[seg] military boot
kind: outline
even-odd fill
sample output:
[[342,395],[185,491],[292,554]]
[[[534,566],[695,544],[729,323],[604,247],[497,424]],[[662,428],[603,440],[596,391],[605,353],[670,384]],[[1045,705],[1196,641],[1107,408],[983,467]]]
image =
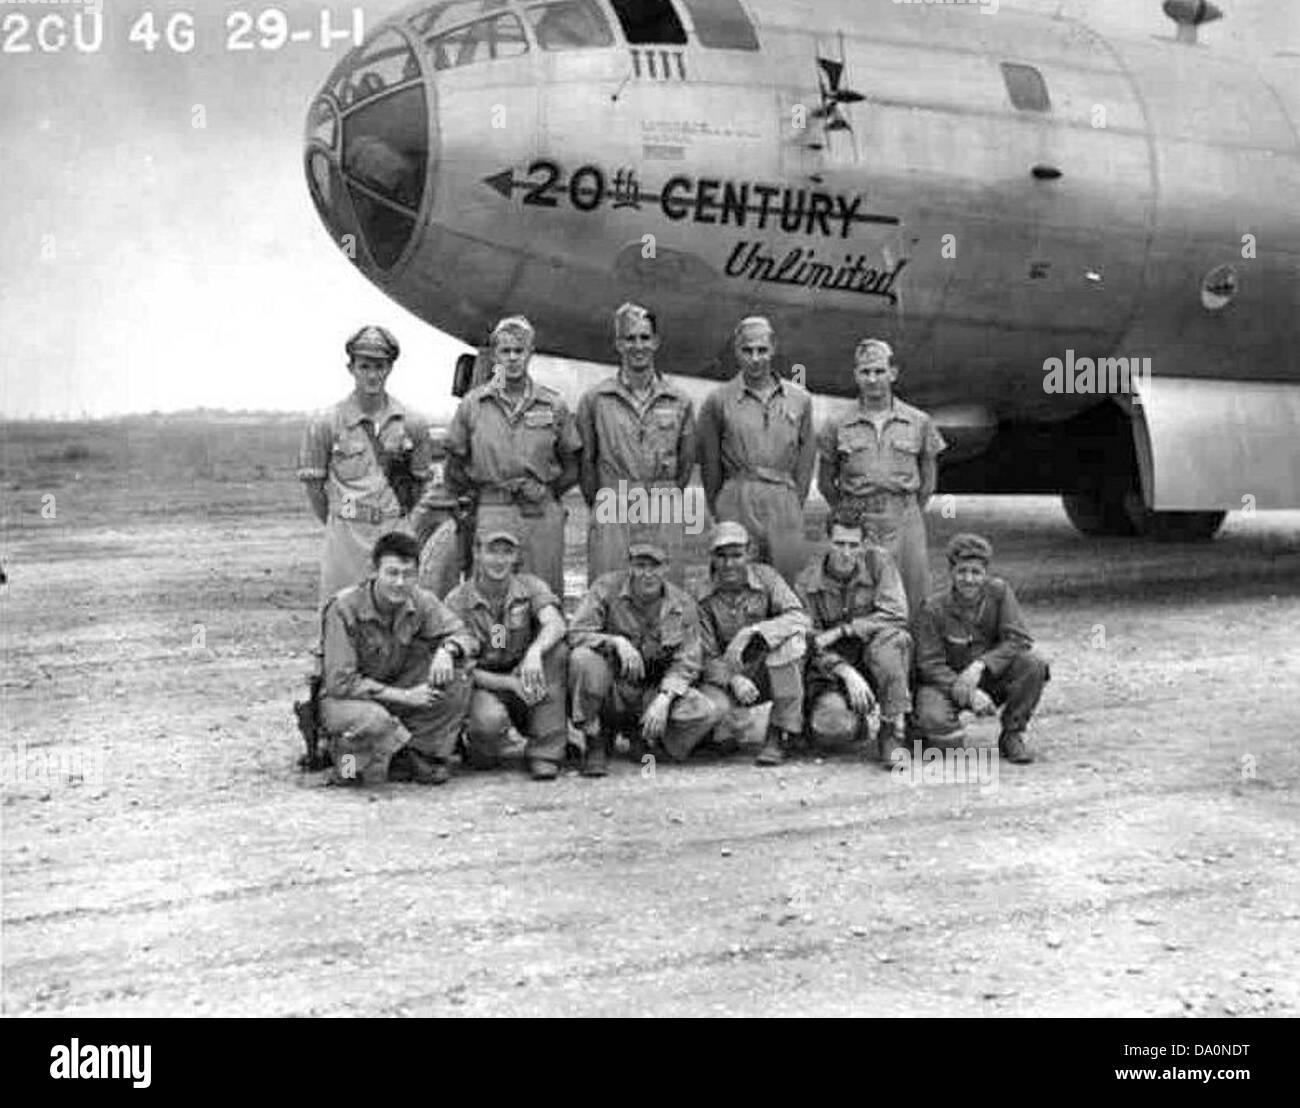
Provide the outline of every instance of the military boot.
[[877,736],[878,759],[884,767],[892,769],[894,763],[892,757],[894,750],[905,748],[905,736],[897,724],[890,720],[881,720]]
[[555,762],[542,759],[530,759],[528,763],[530,774],[533,780],[544,781],[549,781],[557,779],[559,774],[559,766]]
[[388,765],[387,780],[391,782],[411,782],[415,776],[415,769],[413,759],[413,752],[407,747],[403,747],[392,755]]
[[586,734],[585,749],[581,773],[584,777],[604,777],[608,774],[606,742],[604,733]]
[[436,760],[425,756],[418,752],[411,750],[410,754],[412,770],[411,778],[416,784],[437,786],[445,784],[451,779],[451,767],[445,762]]
[[1034,762],[1034,756],[1029,750],[1025,740],[1025,735],[1023,731],[1003,731],[999,738],[998,746],[1000,755],[1013,764],[1028,764]]
[[786,753],[784,743],[785,736],[781,729],[774,726],[769,726],[763,746],[755,760],[755,766],[774,766],[782,764],[786,758]]

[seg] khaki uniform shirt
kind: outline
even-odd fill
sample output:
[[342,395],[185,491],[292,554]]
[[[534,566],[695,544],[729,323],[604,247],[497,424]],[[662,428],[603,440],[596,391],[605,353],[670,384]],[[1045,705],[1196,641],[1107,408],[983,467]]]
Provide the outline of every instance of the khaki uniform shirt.
[[[880,547],[868,546],[849,580],[841,581],[827,571],[825,557],[811,564],[799,575],[794,587],[810,618],[813,635],[853,620],[867,619],[875,631],[889,629],[908,629],[908,604],[901,577],[890,555]],[[863,647],[872,635],[844,638],[828,649],[811,648],[810,665],[814,673],[828,678],[843,661],[860,666]]]
[[560,604],[550,589],[541,579],[530,574],[518,573],[509,578],[504,596],[495,601],[481,590],[476,580],[471,579],[452,589],[444,602],[463,622],[478,644],[476,667],[492,673],[512,673],[540,631],[540,613],[549,606],[560,613]]
[[643,402],[625,387],[620,372],[585,393],[578,404],[577,426],[583,445],[580,486],[588,504],[594,503],[599,488],[617,489],[621,480],[629,487],[686,487],[695,459],[695,421],[693,404],[685,394],[656,373],[649,395]]
[[459,618],[431,593],[417,588],[391,619],[376,608],[370,580],[340,591],[327,605],[324,614],[324,696],[342,699],[372,699],[401,674],[409,661],[410,651],[419,643],[430,655],[442,644],[455,644],[461,658],[472,659],[477,645]]
[[928,414],[895,398],[890,413],[878,432],[869,416],[860,408],[841,420],[828,424],[819,435],[819,460],[818,488],[832,509],[845,497],[865,496],[873,493],[916,494],[921,486],[921,460],[927,458],[933,459],[948,446]]
[[935,594],[926,600],[919,613],[915,631],[919,682],[948,691],[959,673],[976,660],[983,660],[989,677],[1000,677],[1019,653],[1029,650],[1033,643],[1018,603],[1010,586],[1001,578],[989,577],[976,601],[969,606],[961,602],[952,590]]
[[720,589],[712,577],[705,582],[698,599],[701,617],[705,663],[704,681],[724,687],[742,671],[730,667],[724,655],[727,646],[742,628],[753,627],[771,650],[785,646],[789,657],[781,660],[794,661],[805,654],[804,637],[811,624],[799,598],[774,569],[762,564],[749,564],[747,584],[737,591]]
[[712,505],[726,480],[748,478],[793,488],[801,503],[807,498],[816,459],[816,443],[812,422],[812,401],[809,392],[790,381],[778,378],[775,391],[765,400],[747,387],[742,373],[709,394],[701,408],[697,432],[698,452],[706,500]]
[[[449,429],[447,451],[462,464],[460,468],[473,488],[500,487],[525,478],[552,488],[557,495],[565,490],[553,488],[564,468],[565,462],[581,453],[582,445],[573,416],[560,393],[529,380],[519,406],[513,407],[498,377],[471,391],[460,403]],[[449,482],[454,478],[450,467],[447,474]]]
[[382,469],[362,422],[369,421],[385,450],[390,453],[406,452],[411,454],[411,471],[417,480],[426,481],[432,471],[434,447],[427,419],[407,409],[396,397],[388,396],[385,407],[372,415],[362,412],[354,394],[313,418],[303,436],[298,459],[298,476],[301,481],[326,480],[331,515],[363,522],[379,522],[379,518],[397,518],[403,513]]
[[663,594],[657,603],[643,606],[633,598],[628,571],[617,571],[602,576],[595,581],[570,620],[569,640],[572,647],[601,648],[609,636],[623,636],[640,652],[645,663],[646,685],[657,685],[661,691],[680,697],[699,679],[702,667],[702,645],[699,610],[686,592],[666,581]]

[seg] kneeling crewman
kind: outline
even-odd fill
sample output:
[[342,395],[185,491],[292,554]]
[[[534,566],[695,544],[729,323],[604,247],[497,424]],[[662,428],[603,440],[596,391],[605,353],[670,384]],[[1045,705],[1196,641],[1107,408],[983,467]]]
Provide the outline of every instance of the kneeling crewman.
[[476,647],[461,621],[432,594],[416,586],[420,548],[413,536],[392,532],[381,535],[372,548],[372,577],[333,596],[323,614],[323,691],[319,711],[334,763],[333,784],[360,784],[367,780],[414,780],[423,784],[443,784],[450,776],[449,764],[469,702],[470,687],[463,668]]
[[596,579],[572,618],[570,628],[570,679],[573,720],[585,735],[584,776],[605,776],[609,732],[637,733],[648,743],[658,742],[673,760],[683,761],[716,724],[718,714],[710,700],[694,687],[701,673],[702,648],[698,608],[686,593],[666,580],[667,554],[659,545],[642,542],[629,546],[629,570],[608,573]]
[[468,761],[477,768],[491,768],[500,760],[512,723],[519,726],[527,738],[526,756],[533,779],[555,780],[566,750],[567,730],[565,674],[568,655],[565,624],[557,597],[539,577],[515,571],[521,543],[514,531],[496,530],[479,535],[472,578],[453,589],[445,603],[464,623],[477,642],[477,658],[472,675],[473,693],[470,701],[466,740]]
[[999,753],[1015,764],[1034,760],[1026,745],[1025,731],[1050,675],[1047,663],[1031,649],[1032,640],[1011,587],[1004,580],[988,575],[993,546],[980,535],[965,533],[952,537],[947,552],[952,587],[927,599],[919,614],[916,627],[918,683],[916,709],[918,727],[925,739],[953,741],[964,737],[959,711],[967,708],[981,715],[993,714],[996,706],[1002,706]]
[[749,534],[741,524],[730,520],[718,524],[713,536],[709,578],[699,596],[705,663],[703,690],[726,718],[724,726],[732,727],[738,708],[747,708],[763,700],[771,700],[771,714],[765,742],[755,762],[761,766],[778,765],[785,759],[785,750],[802,734],[804,690],[801,670],[810,622],[799,599],[773,567],[753,562]]
[[848,515],[829,519],[830,551],[807,565],[794,586],[812,621],[811,649],[808,664],[809,731],[815,744],[834,747],[867,738],[866,719],[877,697],[881,705],[881,723],[878,738],[880,758],[887,763],[896,744],[904,739],[906,717],[912,708],[908,684],[912,650],[906,593],[899,572],[887,551],[865,541],[861,521]]

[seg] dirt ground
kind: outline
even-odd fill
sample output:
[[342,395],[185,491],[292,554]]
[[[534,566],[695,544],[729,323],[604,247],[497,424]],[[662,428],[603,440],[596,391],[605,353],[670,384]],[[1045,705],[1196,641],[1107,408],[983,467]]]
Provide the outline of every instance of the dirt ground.
[[521,773],[461,774],[445,789],[328,790],[293,768],[299,742],[289,710],[308,665],[319,535],[292,475],[295,421],[136,420],[118,424],[0,426],[3,465],[2,724],[3,1011],[11,1015],[666,1014],[813,1015],[1295,1015],[1300,1001],[1299,809],[1300,513],[1234,519],[1212,545],[1163,547],[1079,538],[1051,499],[963,497],[930,513],[933,552],[958,528],[988,533],[1054,672],[1035,730],[1039,762],[1000,768],[993,784],[913,784],[844,756],[760,771],[745,757],[679,767],[618,761],[609,779],[532,783]]

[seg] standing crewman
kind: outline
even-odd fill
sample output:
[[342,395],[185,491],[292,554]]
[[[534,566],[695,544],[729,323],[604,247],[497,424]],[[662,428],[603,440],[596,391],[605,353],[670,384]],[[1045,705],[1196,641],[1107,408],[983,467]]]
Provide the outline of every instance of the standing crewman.
[[653,543],[632,543],[628,568],[601,576],[582,600],[570,623],[570,683],[573,720],[585,737],[584,776],[605,776],[609,735],[620,732],[649,744],[660,743],[674,761],[683,761],[714,726],[718,716],[712,702],[694,687],[702,671],[702,644],[698,608],[685,592],[666,580],[667,552]]
[[777,376],[771,367],[776,348],[773,327],[764,317],[747,317],[736,326],[732,339],[740,373],[712,392],[702,405],[697,430],[697,447],[706,501],[715,520],[739,522],[757,543],[759,559],[773,565],[787,582],[793,582],[806,560],[802,517],[816,459],[811,396],[804,388]]
[[559,393],[534,381],[528,370],[534,351],[534,329],[525,317],[513,315],[498,323],[490,337],[495,366],[492,380],[470,391],[460,403],[449,430],[446,481],[451,492],[470,496],[476,504],[476,536],[501,531],[513,532],[522,544],[520,569],[541,578],[558,598],[563,598],[564,525],[566,512],[558,499],[578,482],[582,446],[571,411]]
[[461,620],[478,642],[466,733],[467,760],[477,769],[492,768],[501,758],[512,724],[519,725],[527,739],[526,756],[534,780],[555,780],[566,751],[568,735],[566,704],[566,627],[557,598],[543,581],[534,575],[514,572],[521,541],[510,531],[482,532],[471,578],[451,591],[445,602]]
[[794,586],[812,621],[807,681],[808,729],[815,744],[836,747],[867,738],[866,719],[878,698],[881,708],[881,723],[877,738],[880,758],[888,764],[893,748],[905,738],[906,717],[912,706],[909,688],[912,648],[905,591],[897,569],[886,551],[865,542],[861,525],[855,519],[832,516],[828,522],[830,550],[807,565]]
[[476,646],[460,620],[433,595],[417,586],[419,547],[414,537],[403,533],[386,533],[373,544],[371,575],[328,600],[323,615],[324,668],[320,716],[333,760],[332,784],[356,784],[387,779],[438,785],[450,779],[450,765],[471,695],[464,669]]
[[859,391],[858,408],[848,416],[829,423],[819,436],[820,462],[817,484],[832,513],[860,519],[868,542],[886,548],[898,566],[907,595],[910,615],[914,618],[931,590],[926,533],[922,511],[937,487],[937,457],[947,446],[930,415],[894,397],[893,388],[899,373],[889,344],[871,337],[860,342],[855,350],[855,377]]
[[304,482],[311,508],[326,528],[321,568],[321,603],[366,576],[372,546],[381,533],[408,528],[406,517],[418,501],[429,474],[433,449],[426,420],[408,409],[386,391],[386,383],[401,349],[391,333],[379,326],[365,326],[348,339],[345,346],[354,386],[351,396],[313,418],[304,435],[299,455],[298,476]]
[[950,588],[929,598],[922,607],[915,626],[918,682],[916,700],[917,725],[924,738],[954,744],[965,738],[959,712],[966,708],[979,715],[991,715],[1001,706],[1000,754],[1014,764],[1033,761],[1025,735],[1050,673],[1047,662],[1032,649],[1033,642],[1010,584],[988,573],[993,547],[983,536],[965,533],[953,536],[946,551],[951,580]]
[[[802,664],[810,622],[797,595],[771,566],[753,563],[750,536],[740,524],[730,521],[718,524],[712,537],[710,575],[699,596],[705,665],[703,693],[714,702],[723,721],[719,726],[729,732],[734,729],[739,709],[747,709],[762,700],[771,700],[771,714],[765,742],[755,762],[762,767],[784,762],[786,748],[794,745],[804,728]],[[730,733],[719,741],[725,749]]]
[[[583,444],[580,488],[591,511],[588,535],[588,582],[627,566],[631,542],[651,543],[668,554],[668,577],[679,586],[684,582],[684,537],[687,520],[686,489],[695,460],[695,421],[692,401],[656,371],[655,360],[660,342],[655,314],[639,305],[625,303],[614,314],[615,345],[622,365],[617,373],[583,394],[577,409],[577,425]],[[647,506],[657,518],[645,519]]]
[[445,479],[446,445],[446,429],[431,428],[432,462],[422,497],[410,513],[409,524],[422,549],[420,565],[420,584],[443,600],[471,571],[473,552],[473,536],[469,534],[471,501],[465,496],[457,497],[448,487]]

